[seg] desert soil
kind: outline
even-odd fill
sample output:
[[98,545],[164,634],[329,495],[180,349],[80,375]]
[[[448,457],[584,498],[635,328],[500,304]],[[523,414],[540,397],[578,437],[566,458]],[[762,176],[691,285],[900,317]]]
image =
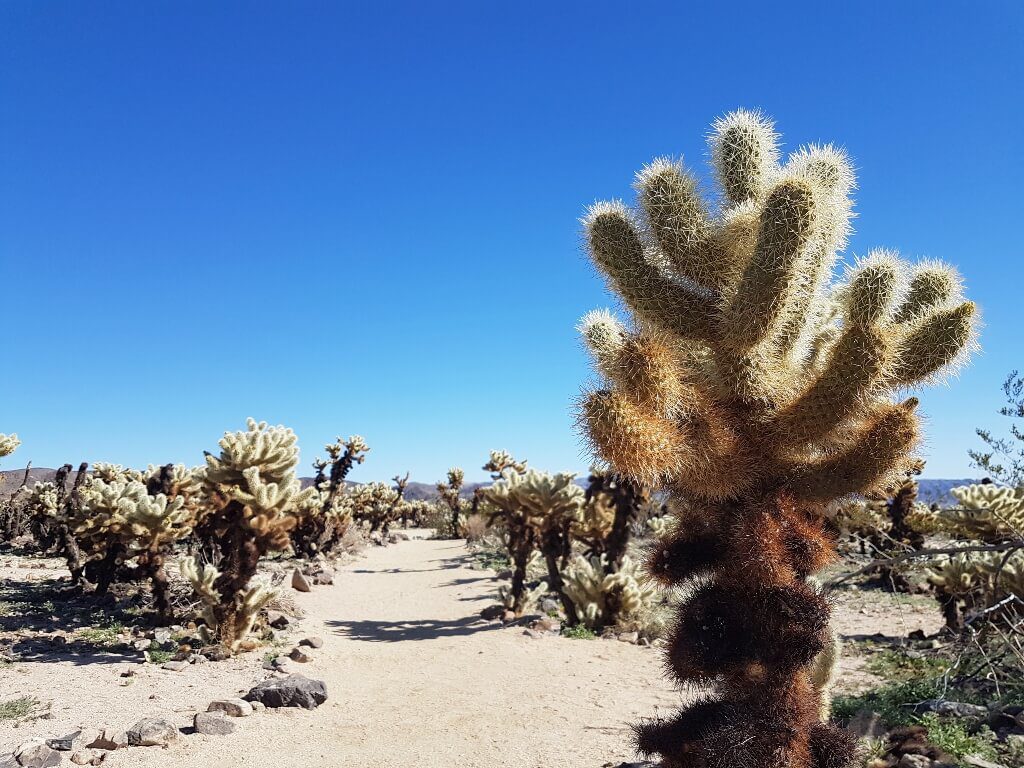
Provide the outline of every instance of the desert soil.
[[[681,697],[662,676],[660,651],[619,642],[551,637],[532,639],[519,628],[479,620],[479,610],[493,602],[496,585],[493,572],[469,568],[473,561],[462,542],[415,540],[367,551],[366,556],[338,571],[333,587],[316,587],[312,593],[291,593],[305,615],[293,641],[304,635],[321,635],[325,641],[312,663],[296,666],[297,671],[325,681],[330,699],[318,709],[269,711],[236,721],[239,730],[227,737],[187,736],[169,748],[135,748],[109,753],[104,766],[308,767],[313,766],[515,768],[570,766],[581,768],[635,759],[630,746],[630,722],[674,710]],[[131,659],[26,661],[0,672],[0,700],[24,693],[52,703],[51,718],[13,728],[0,722],[0,754],[30,736],[58,736],[82,725],[127,727],[143,716],[162,716],[185,728],[193,713],[212,699],[237,695],[270,672],[256,671],[259,651],[232,661],[191,666],[176,674]],[[893,629],[893,606],[877,593],[844,593],[837,604],[836,623],[842,635],[855,638]],[[933,632],[935,607],[898,604],[898,635],[920,628]],[[840,688],[854,691],[873,682],[856,657],[843,660]],[[130,667],[136,675],[127,686],[120,674]]]

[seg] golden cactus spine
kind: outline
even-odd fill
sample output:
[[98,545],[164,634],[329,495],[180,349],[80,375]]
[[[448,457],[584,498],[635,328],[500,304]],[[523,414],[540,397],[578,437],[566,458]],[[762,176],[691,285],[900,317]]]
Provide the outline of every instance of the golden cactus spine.
[[780,164],[777,135],[763,116],[739,110],[715,122],[711,138],[712,155],[723,197],[718,211],[704,201],[691,174],[677,161],[657,160],[637,174],[638,213],[619,203],[598,203],[584,217],[590,255],[630,313],[626,323],[607,312],[590,313],[580,326],[603,382],[581,399],[580,420],[596,454],[623,476],[667,491],[681,523],[650,560],[650,571],[671,586],[704,576],[681,609],[668,645],[668,665],[680,683],[708,684],[715,693],[672,718],[639,726],[638,747],[671,767],[738,763],[757,768],[835,768],[850,761],[853,746],[844,731],[819,721],[821,694],[810,681],[810,665],[828,643],[828,605],[805,581],[833,557],[834,543],[824,527],[824,505],[848,494],[886,491],[913,466],[919,430],[915,399],[893,400],[894,392],[932,381],[963,360],[974,344],[976,306],[962,299],[959,279],[950,268],[932,262],[913,269],[889,251],[875,251],[855,264],[842,282],[831,282],[832,267],[849,231],[853,175],[844,153],[832,147],[808,147]]

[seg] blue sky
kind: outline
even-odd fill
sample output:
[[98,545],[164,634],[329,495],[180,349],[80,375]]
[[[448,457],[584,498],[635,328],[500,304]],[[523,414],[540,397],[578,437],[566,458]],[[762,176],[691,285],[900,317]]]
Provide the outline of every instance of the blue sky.
[[633,171],[657,155],[680,154],[704,173],[704,135],[712,118],[739,106],[762,109],[774,117],[789,149],[814,140],[846,145],[860,171],[853,255],[881,245],[958,264],[984,313],[983,355],[948,388],[927,392],[929,476],[966,476],[975,425],[998,425],[999,385],[1009,370],[1024,366],[1021,314],[1024,135],[1024,6],[1018,2],[780,3],[657,3],[127,2],[0,4],[0,278],[3,284],[4,370],[0,377],[1,431],[18,431],[25,444],[4,466],[103,460],[135,465],[168,461],[198,463],[224,430],[240,428],[249,415],[296,429],[306,465],[335,434],[362,433],[373,449],[354,479],[386,478],[401,471],[430,482],[458,463],[475,479],[490,448],[505,448],[545,468],[585,470],[588,460],[572,428],[570,404],[589,372],[572,327],[582,313],[611,302],[580,252],[577,217],[593,199],[629,196]]

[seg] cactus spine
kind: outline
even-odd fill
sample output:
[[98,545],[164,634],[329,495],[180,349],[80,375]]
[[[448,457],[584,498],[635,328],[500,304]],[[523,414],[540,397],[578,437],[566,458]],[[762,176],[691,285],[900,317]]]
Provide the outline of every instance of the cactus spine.
[[639,214],[620,203],[596,203],[583,218],[590,254],[632,316],[629,326],[605,311],[587,315],[580,327],[604,382],[581,399],[579,419],[598,456],[625,477],[669,491],[680,524],[651,557],[650,571],[668,585],[695,582],[668,643],[668,665],[679,682],[711,685],[714,693],[675,717],[638,726],[638,746],[645,755],[659,754],[667,767],[742,765],[756,768],[836,768],[852,758],[852,743],[842,729],[820,722],[821,696],[810,680],[811,663],[829,643],[827,603],[805,580],[834,556],[834,542],[823,526],[824,505],[848,494],[887,490],[912,467],[919,431],[915,398],[894,402],[892,393],[939,378],[974,346],[975,305],[961,299],[959,280],[950,268],[932,263],[913,271],[891,252],[875,251],[850,269],[844,282],[830,286],[830,275],[849,228],[853,174],[843,153],[831,147],[812,147],[794,154],[781,166],[774,127],[760,115],[739,110],[714,123],[711,151],[723,195],[721,211],[713,212],[700,196],[695,180],[680,163],[659,159],[637,174]]

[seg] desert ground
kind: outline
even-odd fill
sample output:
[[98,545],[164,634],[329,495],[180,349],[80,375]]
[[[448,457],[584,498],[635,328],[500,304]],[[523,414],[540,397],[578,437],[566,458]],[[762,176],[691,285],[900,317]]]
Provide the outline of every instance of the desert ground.
[[[134,747],[107,752],[104,766],[274,766],[285,768],[314,765],[403,766],[603,766],[638,760],[631,747],[631,722],[671,711],[681,696],[661,673],[661,649],[616,641],[527,634],[522,622],[508,626],[480,618],[480,609],[493,603],[498,581],[494,572],[480,567],[463,541],[423,539],[413,531],[413,540],[369,549],[338,570],[333,585],[315,587],[308,594],[287,590],[299,619],[274,641],[285,649],[303,637],[319,636],[324,642],[311,661],[288,669],[326,682],[328,701],[313,711],[284,707],[233,720],[238,729],[227,737],[190,734],[193,715],[213,699],[243,695],[256,681],[282,674],[264,669],[261,659],[275,651],[262,648],[226,661],[190,665],[178,672],[165,670],[132,651],[72,652],[67,645],[52,644],[0,669],[0,700],[23,694],[43,703],[42,716],[21,721],[0,720],[0,754],[33,737],[53,738],[86,727],[126,729],[142,716],[165,717],[184,731],[169,747]],[[834,625],[849,642],[880,634],[938,630],[941,620],[934,608],[885,593],[850,591],[837,595]],[[838,691],[858,692],[877,682],[856,654],[843,658]],[[0,572],[9,586],[58,574],[8,557]]]

